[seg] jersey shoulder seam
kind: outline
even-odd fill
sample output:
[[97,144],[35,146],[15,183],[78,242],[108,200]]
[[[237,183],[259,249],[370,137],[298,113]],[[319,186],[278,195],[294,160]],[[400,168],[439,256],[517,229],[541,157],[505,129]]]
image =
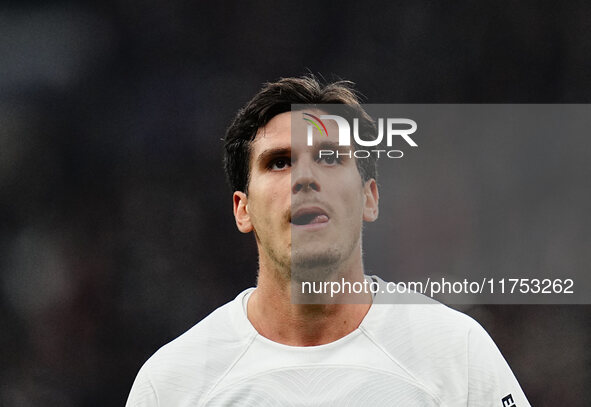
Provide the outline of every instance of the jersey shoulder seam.
[[414,375],[400,362],[389,352],[381,345],[378,342],[368,330],[365,327],[361,326],[359,328],[368,339],[384,354],[393,362],[397,365],[413,379],[417,384],[417,386],[424,390],[428,394],[441,406],[441,400],[438,395],[433,393],[425,384]]
[[243,350],[235,359],[221,376],[210,388],[205,394],[201,401],[199,402],[198,406],[203,406],[208,401],[210,396],[220,384],[228,375],[236,365],[243,357],[251,346],[255,339],[258,333],[254,333],[248,340]]

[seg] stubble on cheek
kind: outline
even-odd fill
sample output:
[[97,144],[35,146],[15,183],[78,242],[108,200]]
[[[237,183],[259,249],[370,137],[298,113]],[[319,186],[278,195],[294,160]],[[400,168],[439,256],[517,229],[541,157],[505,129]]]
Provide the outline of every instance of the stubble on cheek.
[[289,279],[289,272],[291,261],[291,237],[289,220],[290,218],[290,210],[275,218],[279,220],[279,224],[273,222],[272,214],[263,215],[263,218],[253,217],[253,231],[260,251],[259,256],[263,256],[270,260],[273,264],[268,264],[283,278]]

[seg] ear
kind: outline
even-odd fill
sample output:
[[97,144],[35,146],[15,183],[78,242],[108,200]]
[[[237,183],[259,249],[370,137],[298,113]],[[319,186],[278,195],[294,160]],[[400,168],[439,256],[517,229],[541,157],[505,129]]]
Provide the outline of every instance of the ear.
[[248,198],[246,194],[237,190],[233,195],[233,210],[237,227],[241,233],[247,233],[252,232],[253,228],[248,210]]
[[364,197],[363,220],[367,222],[371,222],[375,221],[378,217],[379,211],[379,193],[377,183],[373,178],[367,181],[366,181],[363,188],[364,192]]

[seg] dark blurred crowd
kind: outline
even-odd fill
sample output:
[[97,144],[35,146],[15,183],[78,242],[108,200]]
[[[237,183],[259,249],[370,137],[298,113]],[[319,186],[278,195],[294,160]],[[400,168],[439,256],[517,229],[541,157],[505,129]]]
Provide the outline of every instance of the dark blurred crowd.
[[[0,406],[122,406],[139,367],[156,350],[256,281],[256,248],[252,237],[238,234],[233,223],[230,188],[225,184],[221,161],[223,134],[233,115],[265,81],[308,72],[353,80],[369,103],[588,103],[591,99],[591,3],[456,1],[453,5],[426,1],[376,2],[220,2],[114,0],[102,2],[44,1],[3,2],[0,12]],[[580,163],[591,144],[582,140],[575,156],[563,155],[551,169],[570,163],[568,179],[556,174],[561,190],[547,190],[535,183],[538,163],[532,162],[524,179],[532,189],[479,191],[478,182],[466,183],[473,168],[443,165],[432,172],[451,171],[479,194],[477,211],[497,214],[481,226],[486,235],[481,246],[501,248],[495,253],[482,252],[483,267],[495,267],[510,247],[503,239],[516,243],[507,256],[531,267],[589,267],[588,169]],[[488,305],[463,308],[483,324],[504,353],[533,405],[588,406],[591,360],[589,306]],[[424,189],[407,176],[401,195],[392,190],[389,205],[397,209],[385,218],[399,221],[389,242],[398,244],[398,266],[405,269],[441,267],[441,259],[451,263],[462,261],[444,253],[457,253],[470,242],[455,237],[466,227],[459,216],[444,216],[432,201],[428,215],[415,209]],[[517,206],[494,195],[499,192],[521,197]],[[455,208],[448,213],[462,215],[461,190]],[[410,237],[415,251],[401,249]],[[541,243],[545,255],[527,257],[527,253],[539,253]],[[541,172],[551,181],[553,172]]]

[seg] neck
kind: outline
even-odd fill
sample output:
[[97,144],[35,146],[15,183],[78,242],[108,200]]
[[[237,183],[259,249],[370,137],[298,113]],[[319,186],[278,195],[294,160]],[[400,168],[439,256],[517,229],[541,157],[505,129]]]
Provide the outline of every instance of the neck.
[[[320,297],[331,299],[330,303],[324,303],[304,304],[309,297],[294,297],[299,291],[298,283],[291,282],[289,278],[281,277],[287,275],[271,267],[267,259],[261,258],[257,287],[249,299],[247,310],[249,320],[260,334],[275,342],[293,346],[316,346],[336,341],[357,329],[371,306],[371,294],[367,293],[352,299],[348,295],[324,296]],[[335,273],[339,278],[334,281],[363,282],[364,277],[360,251],[358,256],[354,256],[349,267],[344,267],[340,273]]]

